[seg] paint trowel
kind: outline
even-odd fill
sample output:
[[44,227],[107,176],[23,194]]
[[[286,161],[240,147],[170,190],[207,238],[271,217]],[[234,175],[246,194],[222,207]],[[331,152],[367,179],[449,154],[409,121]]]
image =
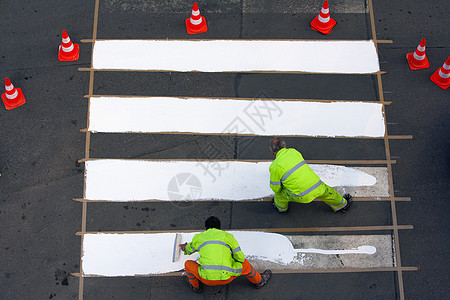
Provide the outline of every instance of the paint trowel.
[[181,241],[181,234],[176,233],[175,240],[174,239],[173,255],[172,262],[174,262],[178,261],[180,253],[180,249],[179,245]]

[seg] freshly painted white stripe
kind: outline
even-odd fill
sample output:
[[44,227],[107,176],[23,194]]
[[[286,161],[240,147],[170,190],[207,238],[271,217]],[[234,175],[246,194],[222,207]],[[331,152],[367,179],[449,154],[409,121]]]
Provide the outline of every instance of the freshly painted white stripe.
[[[191,200],[195,201],[210,200],[225,200],[235,201],[268,197],[274,195],[269,185],[270,180],[269,167],[272,162],[202,161],[162,161],[120,160],[106,159],[87,161],[85,165],[86,173],[85,179],[86,187],[85,198],[92,200],[123,201],[139,201],[152,199],[166,201]],[[371,186],[375,184],[377,179],[373,176],[356,169],[333,165],[310,164],[310,166],[315,172],[327,185],[335,187],[348,186]]]
[[302,41],[286,40],[282,41],[266,40],[202,40],[198,41],[180,40],[104,40],[95,42],[93,53],[93,69],[112,69],[168,71],[188,72],[192,71],[209,72],[295,72],[365,74],[379,71],[379,65],[377,53],[373,41]]
[[[247,259],[257,268],[269,267],[274,270],[313,268],[336,268],[335,263],[340,267],[393,267],[392,260],[393,251],[390,236],[353,236],[335,237],[331,236],[327,239],[332,241],[332,245],[323,245],[324,236],[285,236],[280,234],[252,231],[227,231],[234,235]],[[173,245],[176,233],[134,234],[98,234],[84,234],[82,260],[83,276],[126,276],[158,274],[182,270],[187,259],[196,260],[199,256],[197,252],[191,255],[180,254],[178,261],[172,263]],[[334,255],[322,255],[330,251],[321,249],[315,253],[302,253],[292,245],[299,237],[305,245],[316,248],[326,246],[340,249],[346,249],[364,240],[376,246],[376,253],[372,253],[374,246],[363,247],[360,251],[344,250],[330,250],[342,255],[338,258]],[[195,234],[200,232],[181,233],[181,243],[190,242]]]
[[372,246],[364,245],[363,246],[359,246],[356,248],[354,248],[346,250],[332,250],[316,249],[312,248],[308,249],[294,249],[295,252],[300,253],[314,253],[330,255],[351,254],[375,254],[376,252],[376,248]]
[[[172,262],[173,243],[176,233],[140,234],[98,234],[84,234],[83,249],[83,275],[123,276],[166,273],[183,269],[186,259],[198,259],[198,253],[188,256],[181,254],[177,262]],[[238,241],[246,256],[287,264],[294,261],[296,254],[290,241],[284,236],[279,234],[260,232],[242,232],[230,231]],[[193,236],[199,232],[181,234],[181,243],[190,242]]]
[[135,98],[111,97],[92,97],[90,101],[88,130],[94,132],[147,132],[151,133],[164,132],[193,133],[214,134],[213,133],[263,135],[267,136],[276,135],[336,136],[358,137],[356,136],[381,137],[385,135],[384,117],[382,111],[382,104],[362,102],[334,102],[330,103],[320,102],[249,100],[198,98],[152,97]]
[[[333,187],[342,195],[348,193],[355,197],[370,197],[374,198],[383,197],[389,197],[390,195],[389,191],[388,172],[387,167],[353,167],[353,168],[368,174],[376,178],[376,184],[369,186],[355,186],[351,187],[343,185]],[[325,180],[326,178],[326,174],[323,178]]]

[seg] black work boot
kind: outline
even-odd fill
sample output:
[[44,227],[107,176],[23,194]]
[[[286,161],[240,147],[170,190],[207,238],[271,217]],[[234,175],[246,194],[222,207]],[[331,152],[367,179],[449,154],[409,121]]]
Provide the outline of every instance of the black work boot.
[[258,289],[264,286],[268,282],[272,275],[272,274],[271,270],[268,269],[259,275],[261,275],[261,282],[257,284],[255,284],[255,287]]
[[188,283],[192,290],[197,293],[201,293],[202,291],[202,282],[199,281],[199,285],[198,287],[194,287],[188,279]]
[[344,213],[346,212],[351,205],[353,201],[352,198],[353,197],[349,194],[346,194],[342,197],[347,200],[347,205],[343,207],[340,211]]
[[272,204],[273,208],[279,212],[280,213],[286,213],[287,211],[288,210],[284,211],[280,211],[276,205],[273,197],[272,200]]
[[278,212],[278,209],[275,204],[274,199],[273,197],[272,200],[272,204],[273,208],[277,210]]

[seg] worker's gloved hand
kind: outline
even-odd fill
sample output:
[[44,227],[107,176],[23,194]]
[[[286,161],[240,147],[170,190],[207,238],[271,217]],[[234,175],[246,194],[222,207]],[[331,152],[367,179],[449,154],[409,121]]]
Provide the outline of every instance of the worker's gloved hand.
[[185,249],[188,243],[187,242],[183,244],[180,244],[179,246],[182,251],[185,251]]

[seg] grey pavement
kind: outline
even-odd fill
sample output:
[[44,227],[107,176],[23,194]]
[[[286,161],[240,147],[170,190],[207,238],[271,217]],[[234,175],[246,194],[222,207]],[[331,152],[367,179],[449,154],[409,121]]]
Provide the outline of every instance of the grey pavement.
[[[56,57],[62,30],[66,29],[73,42],[92,38],[95,1],[59,1],[1,0],[0,5],[0,79],[7,77],[24,92],[27,104],[10,111],[0,107],[0,299],[78,299],[79,279],[68,274],[79,272],[81,238],[75,235],[81,228],[82,204],[71,200],[83,196],[83,163],[77,162],[85,156],[85,133],[78,131],[86,126],[90,73],[77,71],[79,67],[89,67],[91,62],[91,43],[80,43],[80,59],[75,62],[59,62]],[[393,103],[385,108],[389,135],[413,135],[413,140],[389,140],[391,158],[397,161],[393,166],[394,196],[411,197],[411,202],[396,202],[398,225],[414,225],[413,230],[399,230],[401,266],[420,266],[420,270],[403,272],[405,299],[447,299],[449,292],[449,190],[450,169],[449,90],[442,90],[428,79],[450,54],[450,6],[447,0],[403,1],[373,0],[377,39],[393,40],[392,44],[379,44],[382,79],[385,100]],[[371,31],[367,2],[354,0],[330,1],[330,12],[338,24],[329,36],[324,36],[310,29],[309,23],[319,11],[323,2],[309,1],[236,0],[199,2],[199,6],[208,23],[209,31],[197,37],[185,34],[184,20],[190,13],[192,1],[100,0],[97,39],[160,39],[371,39]],[[226,229],[254,228],[392,225],[390,202],[357,202],[347,214],[333,214],[323,203],[315,202],[308,205],[292,205],[287,215],[277,214],[268,202],[234,203],[90,203],[87,210],[87,231],[181,230],[202,229],[205,217],[217,215]],[[295,98],[375,101],[379,99],[376,75],[169,73],[132,72],[95,72],[93,93],[100,95],[122,95]],[[242,277],[227,286],[207,287],[202,295],[194,294],[180,276],[161,277],[84,278],[84,299],[276,299],[400,299],[396,272],[366,272],[362,273],[292,274],[275,274],[266,287],[257,291]],[[228,137],[189,135],[113,134],[91,134],[90,154],[92,158],[151,158],[188,159],[197,158],[272,159],[267,150],[268,137]],[[386,159],[384,140],[355,139],[287,138],[288,145],[299,149],[308,160]],[[430,69],[412,72],[407,65],[405,54],[414,50],[422,38],[426,38]],[[392,234],[392,231],[368,231],[333,234]]]

